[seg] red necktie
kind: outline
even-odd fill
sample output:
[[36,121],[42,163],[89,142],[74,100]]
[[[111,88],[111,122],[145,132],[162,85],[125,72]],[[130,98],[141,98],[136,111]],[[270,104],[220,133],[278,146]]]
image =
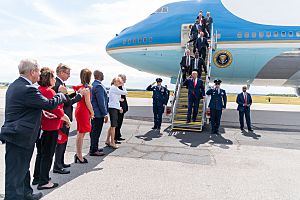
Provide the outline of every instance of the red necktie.
[[[196,79],[194,79],[194,90],[196,87]],[[194,93],[195,89],[192,94],[195,96],[195,91]]]

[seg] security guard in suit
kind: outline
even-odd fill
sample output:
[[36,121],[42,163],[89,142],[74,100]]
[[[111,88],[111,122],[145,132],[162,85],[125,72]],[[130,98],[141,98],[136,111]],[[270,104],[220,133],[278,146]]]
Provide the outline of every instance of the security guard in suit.
[[211,99],[209,104],[211,119],[211,128],[212,134],[219,134],[219,130],[220,122],[222,114],[222,110],[225,109],[226,109],[227,99],[226,93],[225,90],[221,89],[220,86],[220,85],[222,81],[217,79],[217,80],[214,81],[215,85],[214,88],[210,89],[206,92],[207,95],[211,95]]
[[[168,97],[168,90],[160,84],[162,83],[162,78],[157,78],[155,82],[147,87],[146,91],[153,91],[153,97],[152,95],[153,100],[153,104],[154,122],[154,127],[151,128],[160,130],[162,121],[162,116],[164,112],[164,106],[167,105]],[[157,83],[157,84],[155,87],[154,84]]]

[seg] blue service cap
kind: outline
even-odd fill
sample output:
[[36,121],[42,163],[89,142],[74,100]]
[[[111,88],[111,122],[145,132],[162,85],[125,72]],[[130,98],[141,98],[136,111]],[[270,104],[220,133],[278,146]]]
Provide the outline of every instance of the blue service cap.
[[161,78],[157,78],[156,81],[157,82],[162,82],[162,79]]
[[215,79],[214,82],[215,83],[219,83],[219,84],[223,82],[219,79]]

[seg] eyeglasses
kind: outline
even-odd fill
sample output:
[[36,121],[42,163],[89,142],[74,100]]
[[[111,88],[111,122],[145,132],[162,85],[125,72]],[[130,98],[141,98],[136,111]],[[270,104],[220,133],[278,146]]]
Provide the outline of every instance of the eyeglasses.
[[64,71],[63,71],[65,74],[70,75],[70,72]]

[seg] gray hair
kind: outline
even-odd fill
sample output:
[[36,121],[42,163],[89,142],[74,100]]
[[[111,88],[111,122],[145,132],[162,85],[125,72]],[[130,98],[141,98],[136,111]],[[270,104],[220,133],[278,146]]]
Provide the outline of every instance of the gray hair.
[[30,71],[39,69],[39,66],[36,60],[32,59],[23,59],[25,60],[21,60],[19,66],[18,64],[19,74],[20,74],[24,75],[29,73]]

